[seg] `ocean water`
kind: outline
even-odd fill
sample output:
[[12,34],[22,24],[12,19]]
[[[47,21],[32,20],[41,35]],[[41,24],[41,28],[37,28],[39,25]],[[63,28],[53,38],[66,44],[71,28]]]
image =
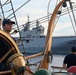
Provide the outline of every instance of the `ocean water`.
[[[53,57],[52,62],[49,62],[49,69],[47,69],[51,72],[58,72],[60,71],[64,72],[66,70],[62,70],[58,68],[53,68],[50,66],[62,67],[64,57],[66,56],[64,55],[53,55]],[[31,66],[30,67],[33,72],[35,72],[39,64],[39,63],[43,57],[43,55],[41,56],[39,56],[28,60],[29,64],[31,64]]]
[[[51,66],[62,67],[64,58],[66,55],[53,55],[53,59],[51,64],[49,65]],[[61,72],[59,71],[63,72],[66,72],[66,70],[59,68],[52,68],[53,70],[53,72]]]
[[58,66],[62,66],[62,65],[65,55],[53,55],[53,59],[51,65]]

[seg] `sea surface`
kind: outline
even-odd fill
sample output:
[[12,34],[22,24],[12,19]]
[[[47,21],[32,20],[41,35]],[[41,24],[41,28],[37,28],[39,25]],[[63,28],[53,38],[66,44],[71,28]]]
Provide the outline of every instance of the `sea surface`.
[[[63,59],[64,59],[65,55],[56,55],[56,54],[53,54],[53,59],[52,59],[52,62],[49,62],[49,70],[50,72],[59,72],[59,71],[65,72],[65,70],[62,69],[59,69],[59,68],[53,68],[51,66],[62,67],[62,64],[63,64]],[[30,67],[32,71],[35,72],[39,64],[39,63],[43,57],[43,55],[42,56],[39,56],[28,60],[29,64],[31,64],[31,66]],[[29,54],[27,54],[29,56]],[[31,54],[30,54],[31,55]]]

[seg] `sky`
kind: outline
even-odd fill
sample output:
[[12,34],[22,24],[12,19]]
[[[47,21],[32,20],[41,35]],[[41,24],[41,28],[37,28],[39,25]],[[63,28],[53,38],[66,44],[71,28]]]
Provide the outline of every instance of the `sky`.
[[[20,9],[15,13],[17,18],[18,24],[19,25],[25,24],[28,20],[27,16],[29,15],[29,20],[32,21],[38,19],[47,15],[48,13],[48,11],[51,15],[56,5],[56,1],[58,0],[21,0],[17,1],[18,0],[12,0],[13,5],[14,9],[15,10],[21,6],[23,4],[28,1],[30,1],[26,4]],[[63,36],[70,35],[74,35],[74,31],[72,26],[70,22],[70,19],[68,19],[69,17],[70,16],[66,14],[66,15],[61,16],[61,18],[60,18],[58,23],[55,27],[53,34],[53,36]],[[45,34],[46,36],[48,25],[48,21],[44,23],[41,23],[41,25],[45,27]],[[71,1],[76,3],[76,0],[71,0]],[[11,9],[9,8],[11,7],[7,7],[3,10],[7,10],[7,8]],[[3,0],[1,1],[2,3],[6,1],[7,0]],[[50,3],[48,2],[50,1]]]

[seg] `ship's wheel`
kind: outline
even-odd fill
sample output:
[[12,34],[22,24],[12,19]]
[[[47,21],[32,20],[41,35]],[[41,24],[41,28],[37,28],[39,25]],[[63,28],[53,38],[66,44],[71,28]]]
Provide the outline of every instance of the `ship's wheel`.
[[16,53],[20,53],[20,52],[16,44],[13,39],[9,36],[8,37],[8,33],[7,35],[4,31],[0,30],[0,63],[3,62],[4,62],[8,59],[8,55],[9,56],[12,54]]
[[[25,66],[25,62],[23,58],[23,55],[20,52],[18,48],[17,45],[15,42],[9,35],[5,33],[4,31],[0,30],[0,74],[1,74],[1,72],[9,70],[10,67],[8,67],[7,62],[8,61],[8,64],[12,63],[13,67],[15,65],[14,69],[15,68],[15,71],[16,71],[21,68],[20,67],[22,67]],[[17,61],[19,61],[20,62],[20,64],[15,65],[17,63]],[[20,62],[20,59],[23,60],[24,62],[21,61],[21,62]],[[17,67],[19,65],[19,67]],[[17,58],[17,61],[16,61]],[[5,73],[6,74],[6,72]],[[19,59],[19,60],[18,60]],[[24,64],[24,65],[23,64]],[[21,66],[20,66],[21,65]]]

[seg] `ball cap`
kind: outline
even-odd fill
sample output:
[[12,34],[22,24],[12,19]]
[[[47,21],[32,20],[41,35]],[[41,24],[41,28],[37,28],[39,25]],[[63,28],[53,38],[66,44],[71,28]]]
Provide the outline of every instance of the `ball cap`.
[[15,22],[10,20],[11,19],[4,19],[3,21],[3,25],[2,23],[3,27],[5,24],[9,24],[10,23],[15,24]]
[[76,52],[76,47],[72,47],[71,51],[74,52]]

